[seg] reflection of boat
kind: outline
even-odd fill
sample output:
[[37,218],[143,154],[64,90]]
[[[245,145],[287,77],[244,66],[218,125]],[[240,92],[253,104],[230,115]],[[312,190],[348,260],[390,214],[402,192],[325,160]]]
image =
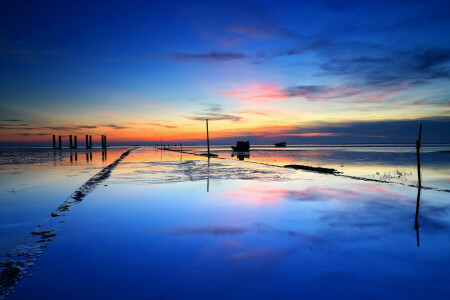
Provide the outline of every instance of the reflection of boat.
[[286,147],[286,142],[277,142],[279,143],[274,143],[275,147]]
[[231,158],[232,157],[236,156],[239,160],[244,160],[244,158],[250,158],[250,152],[248,151],[243,151],[239,152],[234,152],[231,154]]
[[245,141],[237,141],[237,142],[236,146],[231,146],[231,147],[234,151],[241,152],[249,151],[250,149],[250,145],[249,141],[243,142]]

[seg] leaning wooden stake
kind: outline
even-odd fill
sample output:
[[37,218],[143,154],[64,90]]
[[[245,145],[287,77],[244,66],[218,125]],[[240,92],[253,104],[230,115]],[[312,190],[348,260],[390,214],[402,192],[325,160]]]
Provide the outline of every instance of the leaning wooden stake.
[[206,119],[206,123],[207,135],[207,140],[208,154],[208,158],[210,155],[210,151],[209,136],[208,121],[208,119]]

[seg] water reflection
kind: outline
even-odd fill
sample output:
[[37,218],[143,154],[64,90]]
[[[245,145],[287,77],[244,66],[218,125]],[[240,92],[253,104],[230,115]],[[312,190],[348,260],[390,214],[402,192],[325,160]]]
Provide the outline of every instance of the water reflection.
[[[157,150],[146,151],[138,149],[118,165],[107,182],[87,197],[81,209],[72,211],[63,230],[56,235],[57,242],[47,249],[33,270],[34,277],[24,278],[13,297],[27,299],[25,292],[63,294],[70,290],[73,298],[81,298],[99,286],[111,286],[102,297],[145,298],[151,290],[151,298],[182,299],[251,299],[344,298],[350,294],[356,298],[413,298],[426,297],[430,289],[443,298],[450,293],[447,270],[443,266],[449,261],[450,245],[448,234],[450,226],[450,208],[447,194],[426,190],[427,205],[424,209],[439,212],[426,214],[427,218],[421,220],[428,240],[418,252],[412,241],[411,223],[416,190],[409,187],[351,180],[340,177],[239,162],[234,159],[210,159],[185,153],[184,161],[180,161],[180,153],[165,151],[162,163]],[[69,289],[74,277],[84,289]],[[209,180],[214,180],[215,187],[209,191]],[[91,276],[84,276],[87,269]],[[121,285],[114,284],[120,278]]]
[[233,151],[231,155],[231,157],[232,157],[236,156],[237,158],[238,159],[242,161],[246,158],[249,159],[250,157],[250,153],[249,151],[241,152],[237,152]]

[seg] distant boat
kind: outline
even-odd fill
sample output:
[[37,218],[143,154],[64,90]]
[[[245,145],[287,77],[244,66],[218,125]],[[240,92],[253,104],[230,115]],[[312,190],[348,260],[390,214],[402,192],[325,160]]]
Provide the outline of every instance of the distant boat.
[[286,142],[277,142],[279,143],[274,143],[275,147],[286,147]]
[[249,151],[250,149],[250,145],[249,141],[243,142],[245,141],[237,141],[237,142],[236,146],[231,146],[231,148],[235,151],[243,152],[244,151]]

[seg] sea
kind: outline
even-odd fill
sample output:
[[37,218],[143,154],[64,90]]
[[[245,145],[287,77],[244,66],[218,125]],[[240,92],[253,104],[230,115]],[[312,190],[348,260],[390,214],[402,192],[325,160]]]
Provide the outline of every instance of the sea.
[[[270,145],[252,145],[250,151],[243,153],[232,152],[230,145],[211,145],[210,151],[218,157],[206,157],[207,145],[181,146],[176,144],[163,146],[126,146],[88,149],[0,148],[0,299],[301,299],[328,299],[345,298],[368,299],[392,298],[425,299],[449,299],[450,292],[450,144],[423,144],[418,154],[414,144],[289,145],[281,148]],[[311,166],[311,170],[300,170],[284,167],[291,165]],[[321,173],[316,167],[335,169],[331,174]]]

